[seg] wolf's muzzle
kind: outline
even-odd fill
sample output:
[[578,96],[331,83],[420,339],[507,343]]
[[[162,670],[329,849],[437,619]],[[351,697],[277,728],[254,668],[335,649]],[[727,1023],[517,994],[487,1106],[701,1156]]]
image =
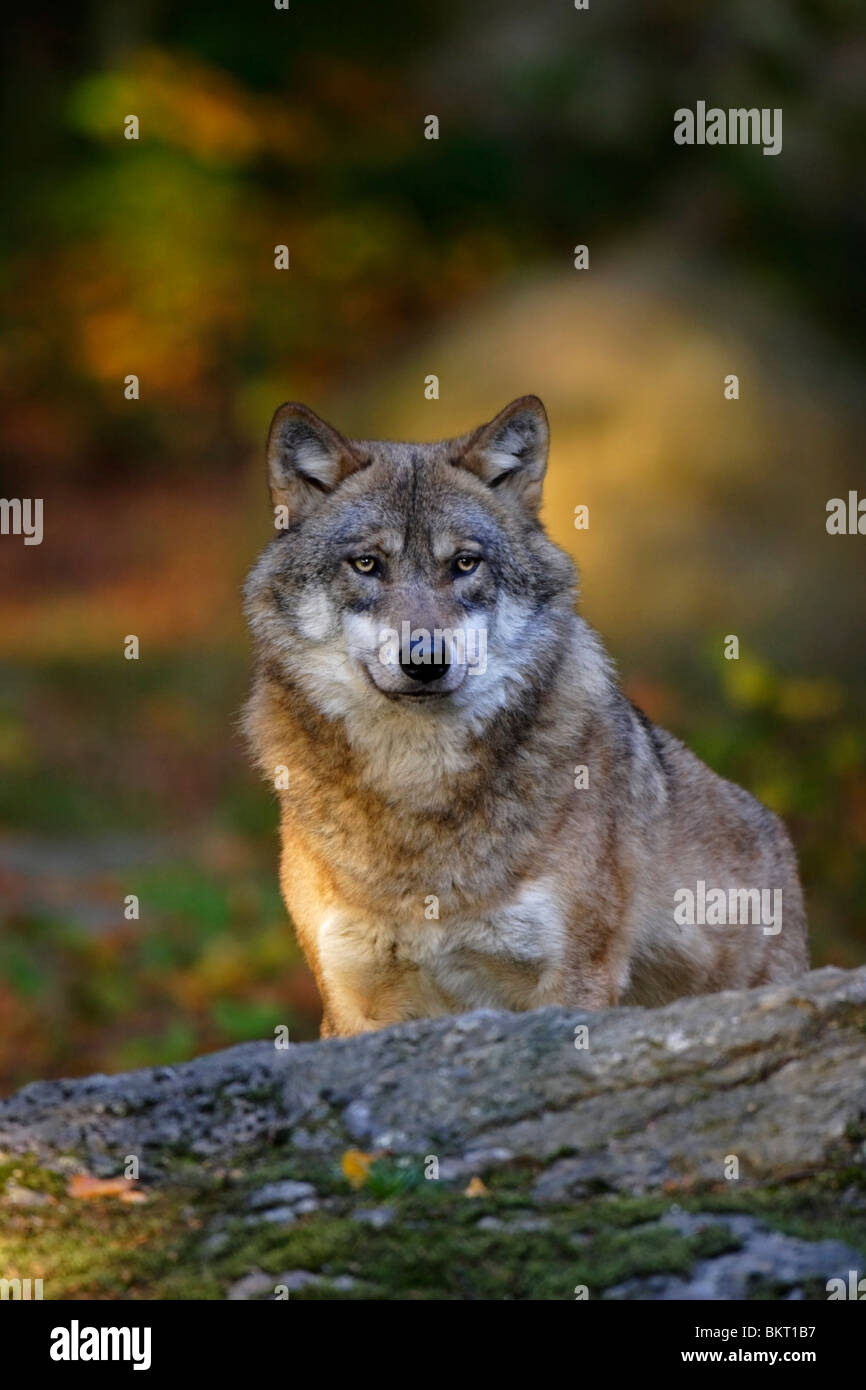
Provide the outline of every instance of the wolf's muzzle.
[[417,644],[407,660],[401,659],[400,666],[401,671],[411,679],[426,684],[438,679],[446,674],[450,668],[450,663],[441,652],[434,655],[426,644]]

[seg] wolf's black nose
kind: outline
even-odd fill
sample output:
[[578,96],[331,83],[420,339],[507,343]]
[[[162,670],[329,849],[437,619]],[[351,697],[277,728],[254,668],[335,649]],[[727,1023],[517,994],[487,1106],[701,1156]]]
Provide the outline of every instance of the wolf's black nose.
[[403,673],[412,679],[427,684],[445,675],[449,669],[450,663],[444,662],[425,661],[419,658],[415,660],[401,661],[401,669]]

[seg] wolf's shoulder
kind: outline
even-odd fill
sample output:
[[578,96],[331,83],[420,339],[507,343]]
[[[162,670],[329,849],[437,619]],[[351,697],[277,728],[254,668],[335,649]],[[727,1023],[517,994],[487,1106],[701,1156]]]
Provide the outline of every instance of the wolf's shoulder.
[[635,717],[644,729],[661,766],[665,772],[670,796],[698,821],[710,815],[718,825],[722,820],[731,824],[746,824],[766,835],[787,839],[787,832],[781,819],[748,790],[718,773],[676,736],[652,721],[639,707],[632,705]]

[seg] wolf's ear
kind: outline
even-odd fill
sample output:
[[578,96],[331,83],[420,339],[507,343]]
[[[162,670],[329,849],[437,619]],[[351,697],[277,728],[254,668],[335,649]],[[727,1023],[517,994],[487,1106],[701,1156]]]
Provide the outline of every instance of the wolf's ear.
[[492,488],[501,489],[504,495],[510,495],[532,514],[537,514],[540,506],[543,481],[548,459],[549,430],[546,412],[540,399],[532,394],[516,400],[506,407],[489,423],[480,427],[468,440],[458,464],[474,473]]
[[345,478],[362,466],[365,462],[342,435],[302,404],[288,401],[277,410],[271,423],[267,444],[267,459],[270,489],[274,505],[288,506],[290,518],[306,515]]

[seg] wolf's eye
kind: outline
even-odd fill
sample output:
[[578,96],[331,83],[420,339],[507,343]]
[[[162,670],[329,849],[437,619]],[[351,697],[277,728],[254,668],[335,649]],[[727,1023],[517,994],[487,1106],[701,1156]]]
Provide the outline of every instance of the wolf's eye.
[[453,562],[454,573],[463,575],[470,574],[476,570],[480,562],[480,557],[472,554],[465,554],[456,556]]
[[374,556],[365,556],[354,557],[350,559],[350,563],[357,572],[368,575],[378,573],[380,566],[378,559]]

